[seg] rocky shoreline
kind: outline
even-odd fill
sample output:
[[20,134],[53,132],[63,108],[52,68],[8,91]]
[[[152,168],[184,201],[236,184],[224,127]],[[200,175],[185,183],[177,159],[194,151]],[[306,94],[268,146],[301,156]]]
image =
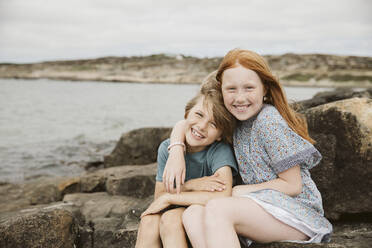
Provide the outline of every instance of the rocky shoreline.
[[[104,158],[104,168],[92,170],[77,177],[60,177],[56,178],[42,177],[32,181],[19,184],[1,183],[0,188],[0,247],[10,248],[25,247],[68,247],[87,248],[110,247],[134,247],[140,214],[152,201],[155,182],[157,147],[164,138],[169,136],[170,128],[141,128],[122,135],[114,150]],[[330,219],[334,226],[334,232],[331,243],[304,245],[289,243],[256,244],[251,247],[263,247],[267,248],[282,247],[369,247],[372,242],[372,196],[370,191],[372,183],[372,89],[356,91],[343,89],[330,92],[319,93],[312,99],[296,103],[296,108],[306,117],[311,135],[317,142],[316,146],[323,155],[322,163],[310,171],[322,195],[326,218]]]
[[[27,64],[20,64],[0,63],[0,78],[21,79],[38,79],[42,78],[49,79],[79,81],[129,82],[148,83],[166,83],[199,84],[211,71],[216,70],[222,58],[218,57],[212,58],[199,58],[190,56],[157,54],[149,56],[137,57],[107,57],[95,59],[64,61],[57,61]],[[285,86],[333,87],[358,87],[365,88],[372,87],[372,57],[342,56],[319,54],[285,54],[283,55],[268,55],[264,56],[270,65],[274,73]]]

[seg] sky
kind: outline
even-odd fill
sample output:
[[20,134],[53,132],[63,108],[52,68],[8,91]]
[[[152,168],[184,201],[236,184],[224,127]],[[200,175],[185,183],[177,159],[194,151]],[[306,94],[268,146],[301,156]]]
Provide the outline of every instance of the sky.
[[372,56],[372,1],[368,0],[234,0],[227,1],[211,0],[64,0],[0,0],[0,62],[27,63],[56,60],[84,59],[108,56],[141,56],[160,53],[173,54],[181,54],[200,57],[210,57],[223,56],[228,51],[236,47],[255,51],[263,55],[268,54],[301,53],[299,54],[318,53],[342,55]]

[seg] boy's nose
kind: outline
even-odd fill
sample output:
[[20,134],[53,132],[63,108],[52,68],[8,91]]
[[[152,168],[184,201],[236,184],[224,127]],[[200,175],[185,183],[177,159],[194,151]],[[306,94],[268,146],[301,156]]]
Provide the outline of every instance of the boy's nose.
[[207,120],[201,120],[199,123],[199,127],[201,130],[205,130],[207,128],[208,122]]

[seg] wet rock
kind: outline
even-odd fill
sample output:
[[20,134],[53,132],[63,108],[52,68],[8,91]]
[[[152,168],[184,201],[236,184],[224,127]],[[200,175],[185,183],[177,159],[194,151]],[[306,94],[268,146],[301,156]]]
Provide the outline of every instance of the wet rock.
[[20,211],[19,210],[16,214],[2,215],[0,219],[0,247],[8,248],[41,247],[74,247],[75,244],[78,237],[78,224],[76,219],[70,211],[56,207],[51,206],[51,207],[38,208]]
[[318,142],[317,146],[323,154],[325,158],[317,167],[312,170],[312,175],[324,198],[324,206],[326,215],[333,219],[337,219],[341,213],[355,213],[372,212],[372,194],[370,190],[372,187],[372,100],[365,98],[353,98],[345,100],[339,101],[308,109],[305,113],[310,132],[316,138]]
[[106,168],[115,166],[124,165],[140,165],[152,163],[156,162],[157,155],[157,151],[158,147],[162,141],[170,136],[171,128],[140,128],[127,133],[123,134],[120,139],[113,151],[110,155],[104,157],[104,164]]

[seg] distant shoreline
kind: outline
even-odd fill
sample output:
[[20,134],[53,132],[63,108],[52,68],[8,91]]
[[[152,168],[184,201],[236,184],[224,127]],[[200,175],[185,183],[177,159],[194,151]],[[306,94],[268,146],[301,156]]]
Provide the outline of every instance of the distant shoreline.
[[[0,63],[0,78],[19,79],[42,79],[78,81],[117,82],[159,84],[200,84],[209,73],[217,69],[222,58],[199,58],[181,55],[173,56],[160,54],[150,56],[136,57],[108,57],[96,59],[46,62],[30,64],[18,64]],[[274,74],[284,86],[299,87],[339,87],[372,88],[372,57],[342,56],[319,54],[307,54],[303,55],[293,54],[285,54],[283,55],[270,55],[264,56],[271,68]]]
[[[92,79],[70,78],[61,78],[45,77],[31,78],[25,77],[3,78],[0,77],[3,80],[7,79],[14,80],[38,80],[42,79],[59,81],[63,81],[78,82],[76,81],[85,82],[110,83],[127,83],[150,84],[170,84],[175,85],[179,84],[186,85],[200,85],[200,83],[194,82],[165,82],[145,81],[147,82],[139,81],[126,81],[110,80]],[[292,81],[290,82],[286,82],[280,81],[282,86],[289,87],[298,87],[321,88],[372,88],[372,84],[367,82],[360,83],[358,82],[343,82],[339,83],[339,82],[324,81],[311,84],[306,82],[296,82]]]

